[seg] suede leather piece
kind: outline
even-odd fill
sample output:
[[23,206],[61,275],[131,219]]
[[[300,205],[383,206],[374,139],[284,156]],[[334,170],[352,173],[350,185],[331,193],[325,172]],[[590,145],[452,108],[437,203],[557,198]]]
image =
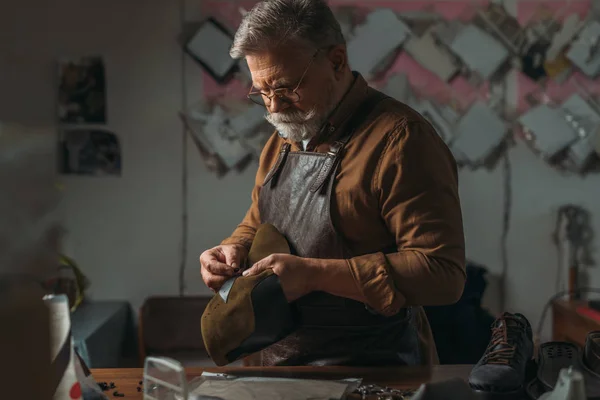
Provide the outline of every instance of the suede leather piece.
[[290,254],[290,248],[288,243],[284,236],[277,230],[277,228],[270,224],[263,224],[259,226],[248,255],[248,261],[250,266],[263,259],[273,254]]
[[[255,332],[255,313],[251,295],[256,286],[268,277],[273,275],[272,270],[266,270],[257,275],[248,277],[238,276],[231,288],[226,303],[218,293],[211,299],[202,316],[201,323],[202,336],[207,352],[216,365],[221,366],[228,364],[236,360],[228,360],[226,355],[238,347]],[[285,253],[289,254],[290,250],[286,240],[273,225],[265,224],[259,227],[249,252],[248,259],[250,266],[271,254],[280,253]],[[241,354],[238,358],[242,358],[251,354]]]
[[227,303],[225,303],[219,294],[214,295],[203,314],[201,324],[203,340],[208,353],[217,366],[227,365],[235,360],[227,360],[226,354],[238,347],[248,337],[255,331],[254,309],[250,295],[257,284],[267,277],[273,274],[272,270],[267,270],[258,275],[249,277],[239,277],[234,283],[230,291]]

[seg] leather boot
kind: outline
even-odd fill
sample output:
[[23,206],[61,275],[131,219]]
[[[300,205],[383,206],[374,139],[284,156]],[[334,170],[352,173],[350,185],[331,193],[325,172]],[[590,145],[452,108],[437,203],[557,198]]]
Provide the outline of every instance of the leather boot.
[[531,326],[527,319],[520,314],[505,313],[492,323],[492,337],[485,353],[473,369],[469,377],[469,384],[475,391],[482,392],[514,398],[523,392],[526,376],[527,364],[532,358],[534,349]]
[[600,331],[593,331],[588,333],[583,351],[581,353],[581,370],[585,380],[586,394],[589,399],[600,399]]

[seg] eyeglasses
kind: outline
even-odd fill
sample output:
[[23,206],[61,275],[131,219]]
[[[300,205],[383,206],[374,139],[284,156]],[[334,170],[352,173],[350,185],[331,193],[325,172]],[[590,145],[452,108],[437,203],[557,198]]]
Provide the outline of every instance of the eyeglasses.
[[294,89],[286,88],[278,88],[270,91],[271,94],[257,90],[252,86],[247,96],[252,101],[257,104],[265,107],[269,106],[273,97],[276,96],[284,102],[292,104],[300,101],[300,96],[297,92],[304,79],[306,74],[310,68],[320,50],[319,48],[313,55],[302,75],[298,83]]

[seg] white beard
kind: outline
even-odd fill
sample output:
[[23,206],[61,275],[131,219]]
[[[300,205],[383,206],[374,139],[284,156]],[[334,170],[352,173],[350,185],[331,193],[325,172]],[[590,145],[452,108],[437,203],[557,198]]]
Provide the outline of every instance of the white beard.
[[265,116],[266,120],[276,128],[280,136],[291,141],[298,142],[310,139],[317,135],[326,118],[318,113],[315,108],[306,113],[296,110],[284,114],[280,113],[273,114],[267,113]]

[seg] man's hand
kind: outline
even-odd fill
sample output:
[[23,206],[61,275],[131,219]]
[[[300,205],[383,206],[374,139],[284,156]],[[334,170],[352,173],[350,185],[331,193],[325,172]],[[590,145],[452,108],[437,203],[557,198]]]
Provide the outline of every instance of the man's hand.
[[272,269],[275,274],[279,276],[281,286],[289,303],[315,290],[314,285],[317,274],[316,273],[319,268],[319,264],[312,259],[304,258],[286,254],[273,254],[257,262],[250,268],[242,273],[246,276],[256,275],[268,269]]
[[208,287],[214,291],[218,291],[225,282],[230,278],[239,274],[248,255],[248,251],[244,246],[235,244],[230,244],[226,245],[219,245],[202,253],[200,257],[201,275],[204,282]]

